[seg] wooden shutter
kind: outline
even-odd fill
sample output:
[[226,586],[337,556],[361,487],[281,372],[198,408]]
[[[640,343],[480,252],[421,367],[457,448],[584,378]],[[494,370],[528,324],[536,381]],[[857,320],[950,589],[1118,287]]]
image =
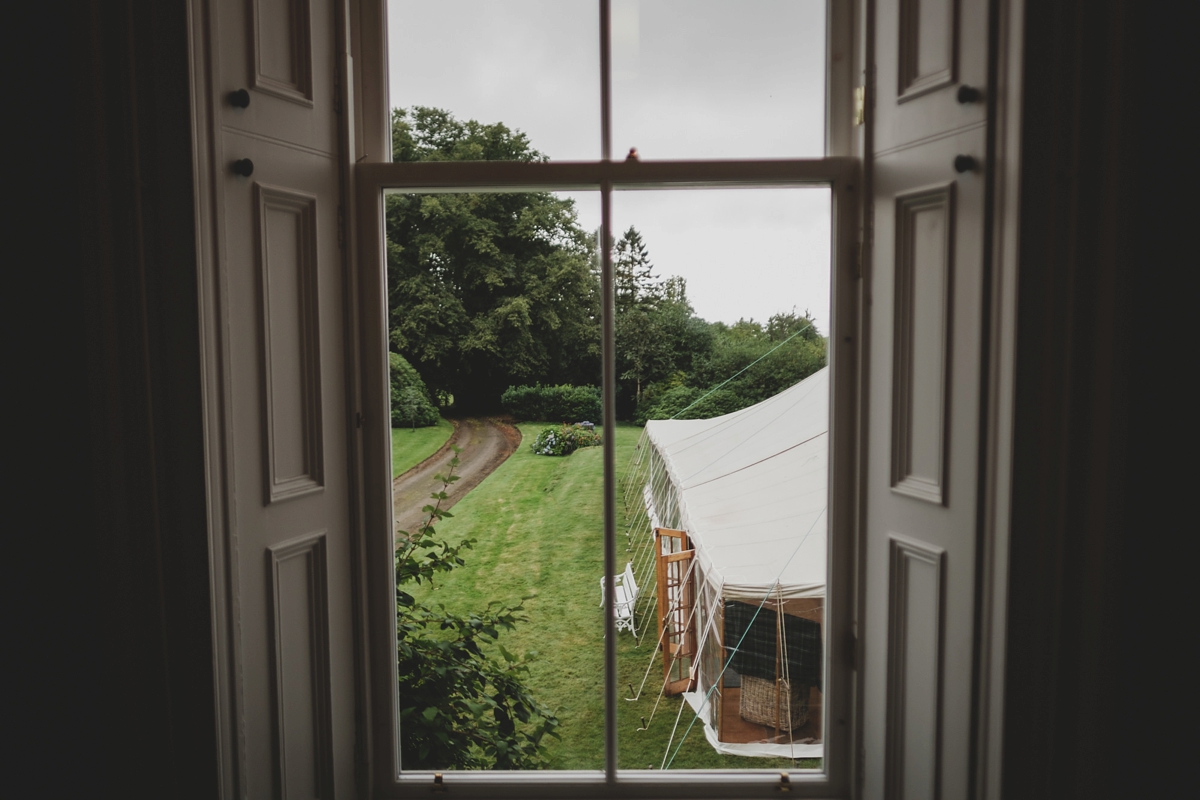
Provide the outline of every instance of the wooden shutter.
[[212,543],[223,797],[327,798],[355,796],[355,622],[352,590],[355,433],[347,386],[347,277],[343,214],[348,160],[346,128],[341,118],[344,95],[345,7],[340,0],[211,0],[195,3],[194,48],[204,279],[202,321],[205,333],[206,422],[210,442],[209,487],[215,522]]
[[985,214],[988,113],[988,4],[982,0],[877,0],[871,73],[876,77],[867,114],[870,131],[866,160],[872,195],[868,212],[873,231],[867,291],[867,363],[865,495],[866,519],[863,626],[862,796],[912,799],[969,797],[978,533],[980,438],[984,346]]

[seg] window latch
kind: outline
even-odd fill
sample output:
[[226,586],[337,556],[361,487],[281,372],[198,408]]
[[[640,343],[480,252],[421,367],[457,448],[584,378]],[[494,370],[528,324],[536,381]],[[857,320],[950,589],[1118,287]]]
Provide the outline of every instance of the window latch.
[[791,791],[790,777],[787,772],[781,772],[779,785],[776,787],[776,791],[782,793],[787,793]]
[[434,775],[433,787],[430,789],[434,793],[447,793],[448,789],[443,783],[443,774],[437,771]]

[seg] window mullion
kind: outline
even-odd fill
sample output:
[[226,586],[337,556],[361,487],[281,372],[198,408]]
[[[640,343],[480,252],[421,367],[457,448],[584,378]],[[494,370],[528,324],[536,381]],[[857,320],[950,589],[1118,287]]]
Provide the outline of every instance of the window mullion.
[[[601,220],[602,366],[604,505],[604,576],[617,575],[615,552],[616,506],[615,455],[615,358],[614,281],[612,258],[611,200],[612,184],[606,181],[601,187]],[[605,709],[605,773],[607,782],[615,783],[617,767],[616,703],[617,665],[617,645],[614,608],[616,591],[605,591]]]
[[[611,217],[612,183],[606,179],[601,185],[601,268],[602,394],[604,517],[604,575],[609,581],[617,573],[615,560],[616,496],[615,473],[615,361],[614,300]],[[616,708],[617,652],[614,605],[616,591],[610,590],[604,593],[605,662],[604,703],[605,779],[608,784],[616,783],[618,756]],[[599,0],[599,23],[601,159],[606,165],[611,158],[611,0]]]
[[601,133],[601,160],[610,161],[612,157],[611,150],[611,0],[600,0],[599,6],[600,14],[599,30],[600,34],[600,85]]

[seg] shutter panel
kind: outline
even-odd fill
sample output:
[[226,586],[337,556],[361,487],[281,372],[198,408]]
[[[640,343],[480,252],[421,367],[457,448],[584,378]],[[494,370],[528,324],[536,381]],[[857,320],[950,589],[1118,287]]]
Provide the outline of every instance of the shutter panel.
[[863,644],[862,796],[913,799],[968,797],[973,674],[983,332],[985,153],[986,148],[987,4],[981,0],[880,0],[876,6],[874,107],[867,110],[874,140],[866,157],[872,189],[873,241],[868,308],[868,379],[865,481],[866,519]]

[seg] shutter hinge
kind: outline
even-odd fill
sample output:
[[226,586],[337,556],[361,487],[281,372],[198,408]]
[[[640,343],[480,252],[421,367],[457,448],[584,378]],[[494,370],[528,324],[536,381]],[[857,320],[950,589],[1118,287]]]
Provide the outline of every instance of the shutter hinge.
[[345,239],[345,212],[344,205],[339,204],[337,212],[337,238],[339,249],[344,249]]
[[858,669],[858,638],[851,633],[848,637],[847,650],[847,660],[851,669],[857,671]]
[[853,126],[865,125],[865,86],[854,87],[853,94],[854,103],[853,114]]
[[361,412],[355,412],[355,427],[361,430],[363,421],[362,414]]

